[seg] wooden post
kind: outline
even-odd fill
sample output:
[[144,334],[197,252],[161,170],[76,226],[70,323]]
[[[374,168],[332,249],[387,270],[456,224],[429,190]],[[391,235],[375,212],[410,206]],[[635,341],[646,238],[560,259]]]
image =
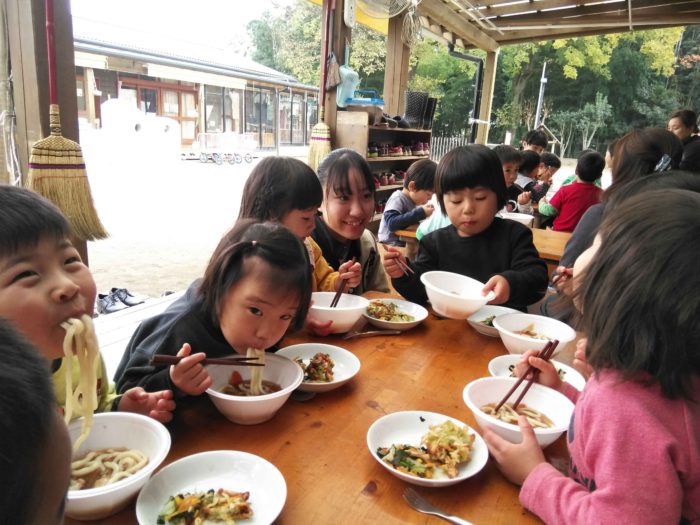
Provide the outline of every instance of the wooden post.
[[[352,37],[352,30],[345,26],[343,18],[344,4],[346,0],[336,0],[336,6],[331,26],[331,41],[329,41],[329,52],[333,51],[340,64],[344,63],[346,43],[350,44]],[[325,102],[325,117],[324,121],[329,127],[331,132],[332,148],[336,148],[335,142],[338,110],[336,102],[336,87],[326,91]],[[332,0],[323,0],[323,13]],[[328,57],[321,57],[322,61]],[[322,28],[322,38],[326,37],[324,36]]]
[[388,24],[387,47],[384,87],[384,111],[392,116],[403,114],[405,92],[408,83],[410,48],[404,44],[401,38],[403,17],[398,16],[390,19]]
[[[488,51],[484,67],[481,103],[479,113],[479,120],[490,121],[496,73],[497,59],[499,51],[497,48],[495,51]],[[480,144],[487,144],[490,124],[478,123],[477,136],[476,142]]]
[[93,68],[85,67],[83,80],[84,86],[84,95],[85,107],[88,122],[94,127],[96,126],[96,116],[95,93],[95,77]]
[[[16,138],[23,179],[25,183],[32,145],[38,140],[49,135],[49,101],[45,9],[45,0],[6,0],[8,28],[13,76],[17,129]],[[58,102],[60,109],[63,136],[72,140],[79,141],[73,33],[69,0],[54,0],[54,15]],[[88,260],[86,241],[73,240],[86,265]]]

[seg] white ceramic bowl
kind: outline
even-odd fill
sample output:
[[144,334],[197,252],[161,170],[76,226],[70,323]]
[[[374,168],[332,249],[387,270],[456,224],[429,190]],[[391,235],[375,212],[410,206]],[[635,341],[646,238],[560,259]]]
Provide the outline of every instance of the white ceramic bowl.
[[511,308],[495,305],[486,305],[467,318],[468,323],[479,333],[492,337],[499,337],[498,331],[495,327],[486,325],[482,321],[488,317],[508,314],[513,313],[518,313],[517,310]]
[[314,343],[301,343],[303,344],[292,345],[281,349],[276,352],[276,355],[281,355],[293,360],[298,356],[307,363],[317,352],[322,352],[329,355],[334,364],[333,373],[334,381],[322,383],[302,381],[298,388],[299,390],[309,392],[326,392],[337,388],[343,385],[352,379],[360,370],[360,360],[352,353],[340,347],[326,344]]
[[456,484],[476,474],[485,466],[489,454],[485,443],[479,434],[469,427],[469,433],[475,435],[471,456],[469,460],[458,467],[458,475],[451,479],[440,469],[436,469],[433,479],[420,478],[406,474],[397,470],[382,460],[377,454],[377,449],[381,447],[388,447],[393,444],[404,444],[420,446],[422,437],[427,433],[431,425],[441,424],[448,420],[461,427],[467,426],[466,424],[454,418],[437,413],[424,411],[403,411],[388,414],[375,421],[368,430],[367,437],[367,444],[371,455],[386,469],[395,476],[412,484],[430,487],[442,487]]
[[249,425],[261,423],[272,418],[281,406],[286,402],[293,390],[299,386],[303,379],[303,373],[300,367],[287,357],[266,353],[265,358],[265,366],[263,370],[263,380],[270,381],[282,387],[279,391],[259,396],[237,396],[225,394],[219,391],[228,383],[232,370],[238,371],[244,380],[250,379],[252,367],[234,367],[227,365],[207,365],[207,370],[212,378],[213,382],[207,393],[218,410],[232,422]]
[[[148,457],[148,463],[140,470],[129,477],[112,484],[96,488],[67,492],[65,514],[71,518],[81,520],[94,520],[104,518],[113,514],[124,508],[146,483],[155,469],[160,465],[170,451],[171,439],[168,430],[158,421],[142,415],[125,412],[107,412],[95,414],[91,431],[86,440],[73,455],[75,459],[82,457],[88,452],[106,448],[124,447],[128,449],[138,449]],[[82,418],[72,421],[68,428],[72,443],[76,440],[80,434],[83,419]]]
[[313,292],[312,297],[313,304],[310,309],[312,317],[322,323],[333,321],[331,328],[331,333],[343,333],[349,331],[355,323],[359,320],[369,304],[369,300],[360,296],[349,294],[342,294],[337,306],[331,309],[330,305],[336,292]]
[[370,324],[382,329],[407,330],[416,326],[426,319],[428,315],[428,311],[423,307],[417,304],[408,301],[396,299],[375,299],[370,301],[370,304],[374,302],[391,303],[395,304],[400,312],[410,315],[415,319],[412,321],[401,321],[395,322],[383,320],[370,316],[366,309],[363,314]]
[[534,220],[534,216],[529,214],[520,213],[512,212],[501,212],[500,216],[505,219],[513,220],[522,224],[529,227],[533,225]]
[[[512,377],[515,364],[523,357],[519,354],[509,354],[496,357],[489,362],[488,367],[490,374],[495,377]],[[561,378],[582,392],[586,382],[585,378],[575,369],[563,363],[551,359],[551,362],[559,372]]]
[[[472,412],[480,428],[489,428],[505,439],[513,443],[522,443],[522,435],[520,429],[517,425],[506,423],[481,411],[480,407],[489,403],[498,403],[517,380],[516,378],[498,377],[488,377],[475,380],[466,385],[463,391],[463,400]],[[568,428],[574,407],[573,403],[563,395],[556,391],[538,384],[533,384],[523,399],[522,403],[544,414],[554,423],[554,427],[545,429],[538,428],[534,429],[537,440],[541,447],[546,447],[560,437]],[[514,401],[525,386],[527,381],[523,381],[516,391],[512,394],[509,400]]]
[[534,339],[514,332],[527,329],[531,324],[536,332],[552,340],[557,339],[559,343],[553,355],[557,355],[573,342],[577,333],[568,325],[555,319],[539,315],[523,313],[514,313],[500,316],[494,319],[494,326],[498,331],[502,341],[509,353],[516,354],[521,354],[529,350],[542,350],[546,344],[548,340]]
[[478,310],[495,297],[494,292],[489,292],[487,296],[482,295],[483,283],[463,275],[444,271],[432,271],[421,274],[421,281],[424,285],[429,300],[435,312],[441,316],[454,319],[465,319]]
[[136,516],[140,525],[156,525],[158,515],[170,496],[178,493],[200,491],[222,488],[239,492],[250,492],[249,498],[253,511],[253,517],[241,522],[247,525],[269,525],[277,518],[285,504],[287,492],[286,484],[283,476],[273,464],[262,458],[249,453],[229,450],[203,452],[185,457],[166,466],[153,477],[143,489],[139,495],[136,506]]

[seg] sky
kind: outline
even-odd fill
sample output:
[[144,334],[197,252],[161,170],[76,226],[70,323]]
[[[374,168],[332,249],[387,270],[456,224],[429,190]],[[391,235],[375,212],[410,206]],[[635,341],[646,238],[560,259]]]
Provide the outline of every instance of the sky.
[[165,35],[187,41],[202,43],[217,47],[223,47],[229,44],[245,46],[249,43],[246,30],[246,26],[249,21],[259,18],[265,10],[272,10],[296,3],[296,0],[121,0],[116,4],[111,0],[71,0],[71,9],[73,16],[92,20],[108,22],[113,25],[126,27],[146,32]]

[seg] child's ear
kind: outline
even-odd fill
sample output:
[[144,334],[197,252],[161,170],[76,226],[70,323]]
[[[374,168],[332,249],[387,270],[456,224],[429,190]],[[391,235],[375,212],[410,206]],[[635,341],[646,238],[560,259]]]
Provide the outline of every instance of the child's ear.
[[416,186],[415,181],[410,181],[407,187],[408,191],[413,192],[417,191],[416,190]]

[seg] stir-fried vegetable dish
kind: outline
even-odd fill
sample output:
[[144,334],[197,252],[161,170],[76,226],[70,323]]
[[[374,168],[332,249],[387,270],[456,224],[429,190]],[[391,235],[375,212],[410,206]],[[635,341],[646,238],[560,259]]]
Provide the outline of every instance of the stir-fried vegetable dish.
[[391,302],[371,301],[367,309],[368,315],[374,318],[385,321],[394,322],[407,322],[414,321],[415,317],[399,310],[398,304]]
[[494,315],[492,315],[480,321],[483,324],[490,327],[493,327],[493,320],[494,320],[496,316]]
[[328,354],[317,352],[311,359],[307,365],[301,357],[297,357],[293,360],[300,366],[304,372],[304,382],[330,382],[334,380],[333,370],[334,366],[334,363]]
[[432,479],[437,468],[442,469],[449,479],[457,476],[459,465],[469,460],[475,436],[469,433],[466,426],[461,428],[449,420],[439,425],[431,425],[428,432],[421,439],[421,447],[403,444],[399,444],[378,448],[377,453],[382,460],[400,471],[410,475],[422,478]]
[[252,517],[253,511],[248,500],[249,496],[248,492],[241,493],[220,489],[215,491],[212,489],[206,492],[198,492],[179,494],[170,497],[162,509],[157,520],[157,525],[201,525],[206,522],[222,522],[228,525],[235,525],[235,519],[246,519]]

